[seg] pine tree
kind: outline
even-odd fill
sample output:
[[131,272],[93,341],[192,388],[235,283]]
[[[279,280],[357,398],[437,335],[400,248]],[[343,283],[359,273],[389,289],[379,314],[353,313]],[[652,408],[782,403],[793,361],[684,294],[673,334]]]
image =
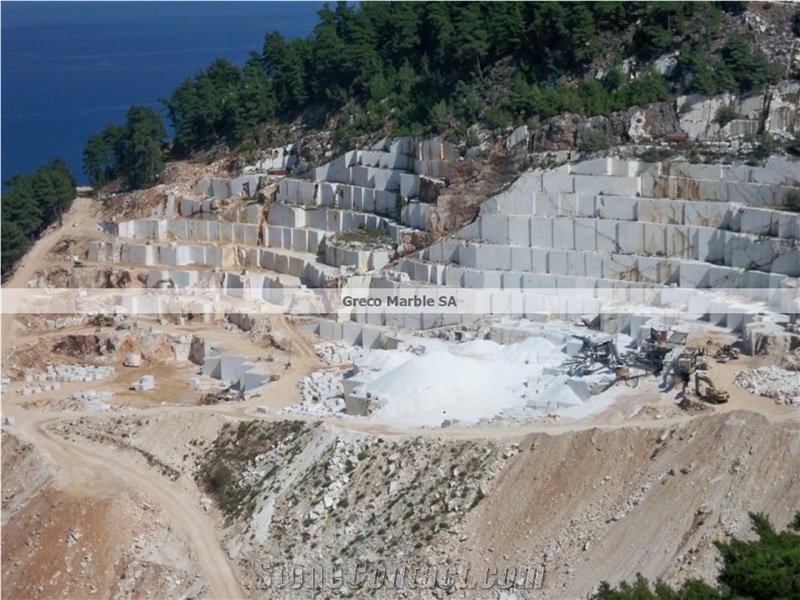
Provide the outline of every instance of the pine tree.
[[118,155],[120,168],[125,179],[126,185],[129,189],[140,189],[157,182],[163,172],[165,164],[161,148],[166,134],[161,118],[153,109],[145,106],[132,106],[126,114],[126,121],[120,141]]

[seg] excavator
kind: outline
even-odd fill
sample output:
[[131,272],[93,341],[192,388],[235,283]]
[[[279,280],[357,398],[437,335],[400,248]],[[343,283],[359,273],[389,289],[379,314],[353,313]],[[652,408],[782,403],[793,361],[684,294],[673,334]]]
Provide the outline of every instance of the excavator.
[[715,360],[720,363],[725,363],[732,359],[735,360],[739,358],[740,354],[738,349],[730,345],[724,345],[716,351],[714,356]]
[[[695,374],[695,392],[697,397],[713,404],[720,404],[727,403],[729,399],[729,393],[724,390],[716,388],[709,376],[696,371]],[[701,387],[701,383],[707,384],[704,393]]]

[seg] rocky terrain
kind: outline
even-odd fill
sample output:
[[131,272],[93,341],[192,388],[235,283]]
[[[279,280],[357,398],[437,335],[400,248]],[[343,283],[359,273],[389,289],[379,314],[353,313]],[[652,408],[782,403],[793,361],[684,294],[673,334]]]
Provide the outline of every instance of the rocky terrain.
[[[721,562],[714,541],[752,537],[747,512],[763,512],[782,530],[800,508],[800,389],[798,316],[800,280],[800,165],[792,154],[800,107],[800,83],[786,81],[746,95],[690,96],[586,120],[570,114],[497,132],[475,130],[472,142],[411,138],[359,139],[338,156],[330,132],[294,136],[285,146],[216,160],[170,162],[163,182],[151,189],[77,199],[60,226],[47,229],[2,289],[2,584],[9,598],[576,598],[589,596],[602,581],[630,580],[638,574],[676,584],[697,577],[713,584]],[[478,299],[459,311],[364,309],[335,304],[345,292],[364,299],[421,291]],[[798,49],[778,7],[752,9],[738,24],[764,36],[766,53],[790,71],[797,68]],[[684,350],[706,378],[705,387],[679,370]]]

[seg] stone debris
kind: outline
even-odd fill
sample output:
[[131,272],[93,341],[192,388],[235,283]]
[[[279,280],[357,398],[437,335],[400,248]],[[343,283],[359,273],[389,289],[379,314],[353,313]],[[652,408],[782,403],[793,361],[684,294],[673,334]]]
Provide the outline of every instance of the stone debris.
[[741,372],[736,374],[734,381],[736,385],[756,395],[774,399],[776,403],[800,406],[800,371],[790,371],[774,365],[770,365],[751,370]]
[[110,366],[74,365],[48,365],[45,371],[37,374],[26,374],[24,378],[26,382],[55,382],[59,383],[66,382],[86,382],[95,381],[114,376],[116,372],[114,367]]
[[141,379],[131,384],[130,387],[131,390],[140,391],[147,391],[151,390],[155,388],[155,380],[154,376],[150,375],[143,375]]
[[365,354],[364,348],[360,346],[347,345],[341,342],[332,341],[318,344],[315,345],[315,349],[318,356],[329,365],[340,365],[353,364]]
[[293,413],[313,414],[317,413],[334,414],[343,413],[345,406],[344,398],[343,375],[341,369],[329,369],[314,372],[304,378],[298,383],[302,396],[302,405],[294,407],[290,407],[284,412]]
[[71,395],[66,406],[61,407],[62,410],[85,410],[95,412],[104,412],[110,410],[112,407],[104,401],[113,397],[113,392],[103,391],[88,390],[75,393]]
[[129,367],[140,367],[142,363],[142,358],[141,353],[135,352],[137,353],[130,353],[125,356],[123,363],[124,366]]

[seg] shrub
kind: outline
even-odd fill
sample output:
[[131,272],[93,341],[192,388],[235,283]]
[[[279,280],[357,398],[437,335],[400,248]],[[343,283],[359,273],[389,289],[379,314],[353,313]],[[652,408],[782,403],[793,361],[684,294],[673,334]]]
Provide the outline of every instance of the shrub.
[[588,132],[578,146],[579,150],[583,152],[595,152],[609,148],[612,144],[611,138],[603,131],[595,131],[593,130]]
[[723,127],[732,121],[741,118],[733,103],[728,105],[724,105],[719,108],[715,117],[715,121],[722,127]]

